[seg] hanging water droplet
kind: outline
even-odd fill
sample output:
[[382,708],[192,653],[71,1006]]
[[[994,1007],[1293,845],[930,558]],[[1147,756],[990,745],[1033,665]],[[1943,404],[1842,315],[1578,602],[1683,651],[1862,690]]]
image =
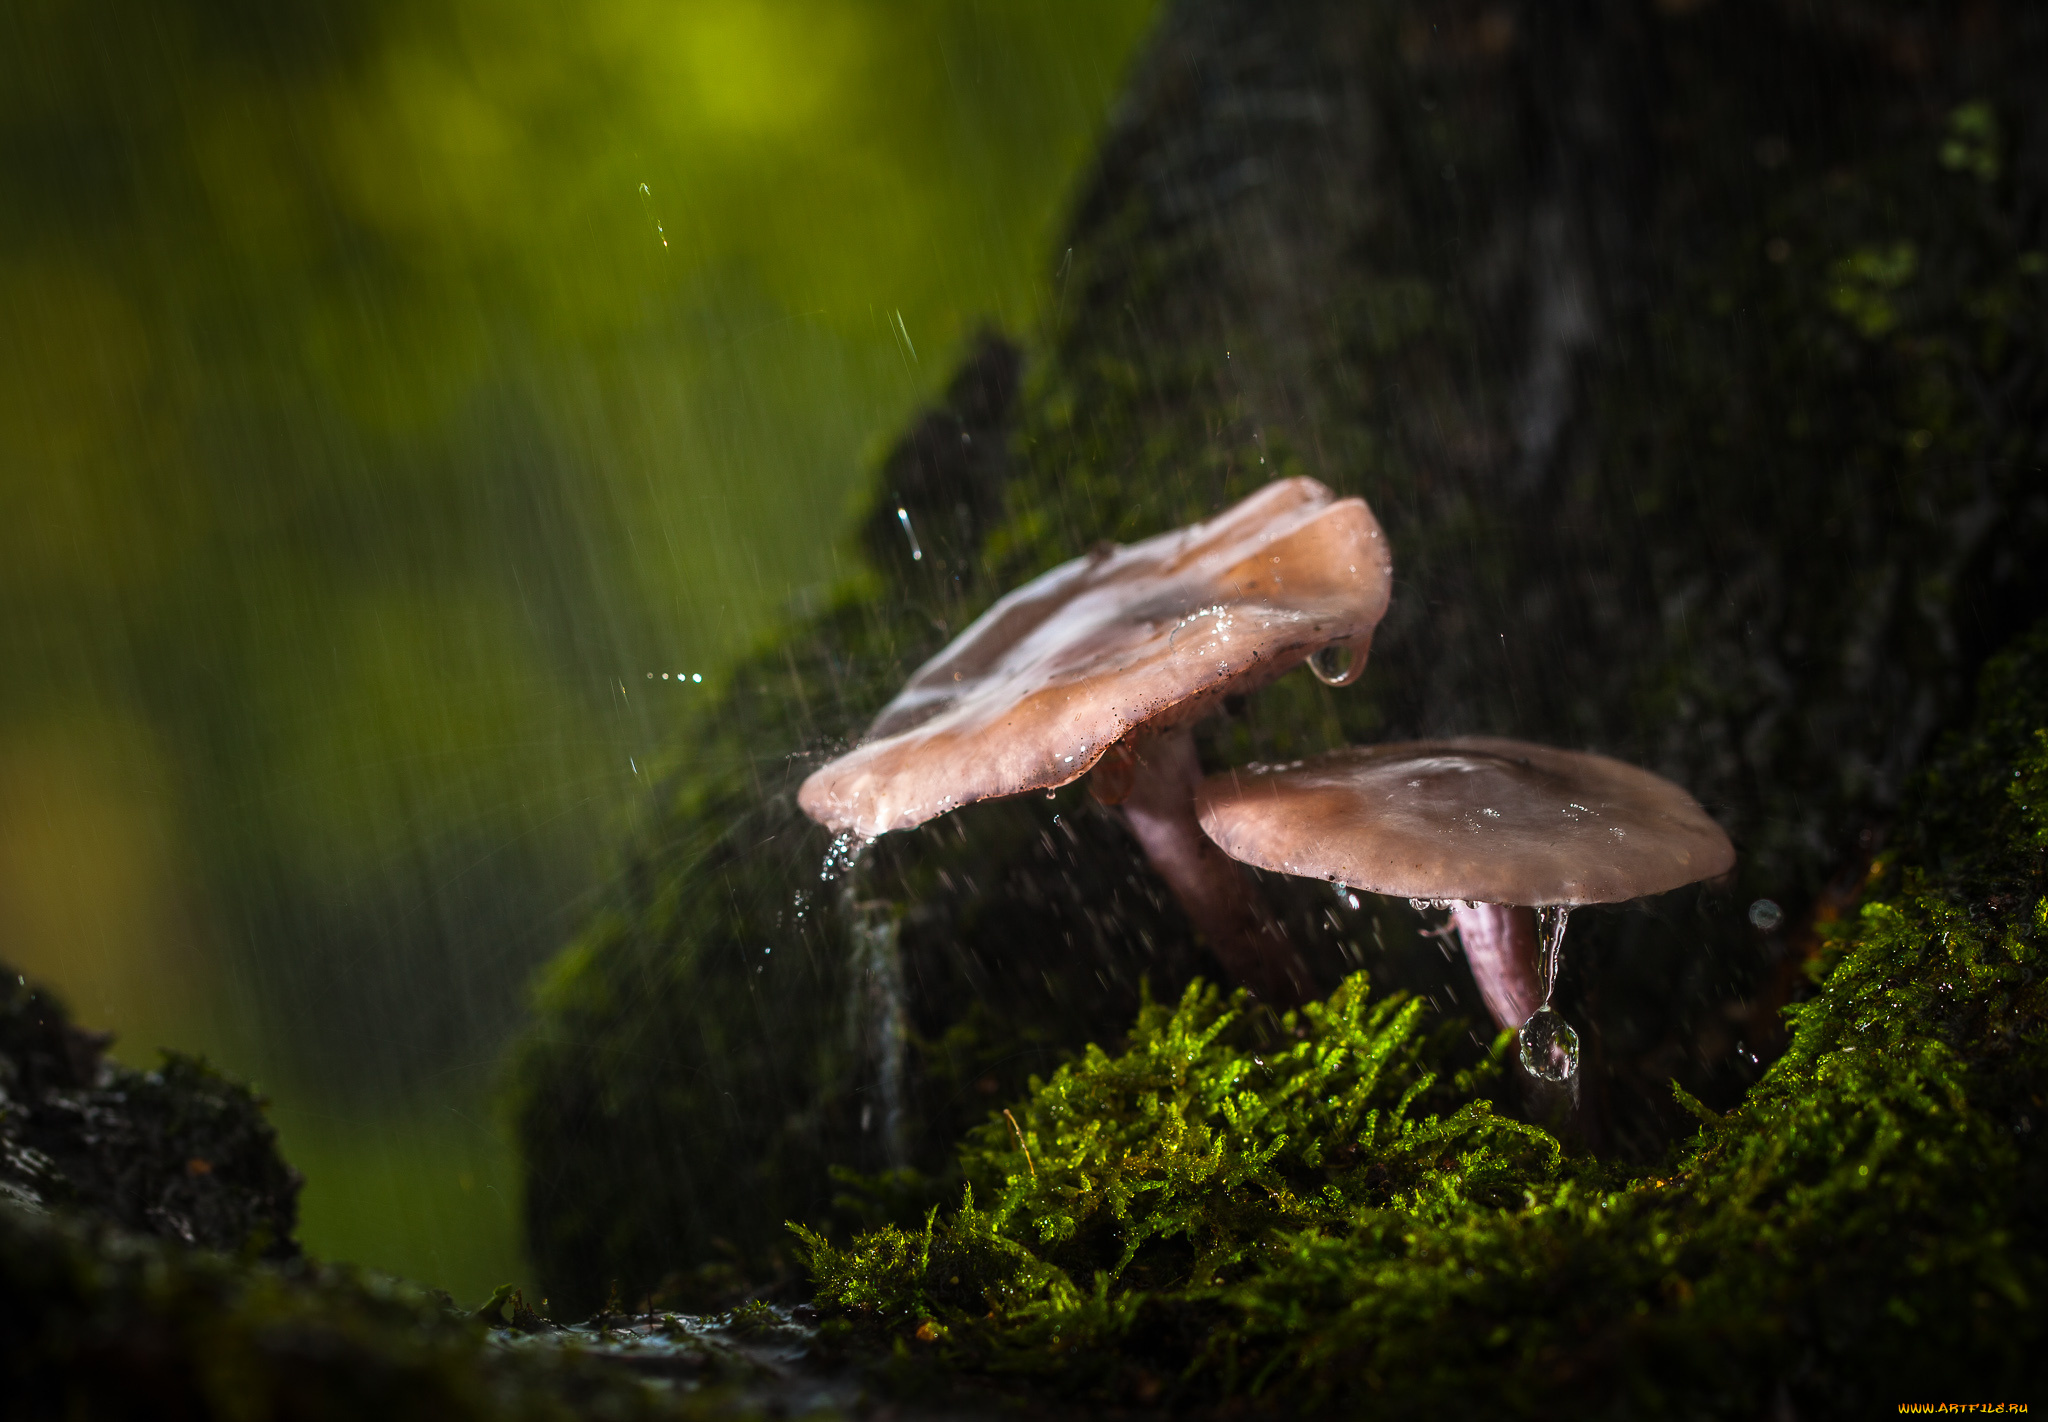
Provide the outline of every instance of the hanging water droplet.
[[1352,648],[1343,644],[1329,644],[1319,649],[1308,658],[1308,665],[1313,675],[1327,686],[1338,687],[1350,685],[1363,670],[1364,658],[1354,655]]
[[1524,1022],[1519,1031],[1520,1062],[1528,1072],[1547,1081],[1560,1082],[1567,1080],[1576,1072],[1579,1058],[1579,1046],[1576,1032],[1555,1009],[1545,1003]]

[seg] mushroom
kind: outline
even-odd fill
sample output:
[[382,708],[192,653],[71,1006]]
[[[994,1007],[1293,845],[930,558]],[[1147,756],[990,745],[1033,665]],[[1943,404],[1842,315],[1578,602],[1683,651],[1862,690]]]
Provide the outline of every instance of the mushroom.
[[1007,594],[920,669],[880,713],[862,744],[811,774],[798,793],[803,810],[829,829],[866,839],[910,827],[978,800],[1056,789],[1095,769],[1091,791],[1118,811],[1228,973],[1262,998],[1282,1005],[1302,999],[1308,975],[1243,874],[1201,833],[1193,807],[1200,774],[1190,727],[1229,696],[1253,690],[1307,660],[1328,684],[1344,685],[1357,677],[1390,595],[1391,561],[1380,527],[1361,498],[1339,498],[1314,479],[1277,480],[1210,520],[1126,546],[1105,544]]
[[[1450,907],[1477,985],[1497,1025],[1520,1030],[1523,1065],[1548,1080],[1564,1080],[1576,1069],[1576,1034],[1549,1005],[1569,910],[1576,905],[1625,901],[1724,874],[1734,865],[1734,850],[1725,833],[1685,791],[1659,776],[1604,756],[1496,738],[1466,737],[1349,748],[1283,768],[1249,767],[1207,779],[1197,795],[1203,829],[1228,855],[1254,866]],[[1548,931],[1540,964],[1531,905],[1545,911]]]

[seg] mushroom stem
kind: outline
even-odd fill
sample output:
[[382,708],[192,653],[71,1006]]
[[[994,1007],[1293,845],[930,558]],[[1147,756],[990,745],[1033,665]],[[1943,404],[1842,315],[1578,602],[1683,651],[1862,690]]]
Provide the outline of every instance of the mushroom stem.
[[1125,787],[1119,783],[1097,798],[1117,805],[1155,870],[1171,887],[1190,920],[1233,980],[1276,1009],[1298,1005],[1309,996],[1311,981],[1305,962],[1287,941],[1253,882],[1199,827],[1194,796],[1202,775],[1190,726],[1183,725],[1141,738],[1131,749],[1132,768],[1127,793],[1115,801],[1109,797]]
[[1537,921],[1533,909],[1511,905],[1457,902],[1451,911],[1471,970],[1484,1001],[1497,1026],[1506,1030],[1521,1026],[1543,1003],[1544,995],[1537,962]]

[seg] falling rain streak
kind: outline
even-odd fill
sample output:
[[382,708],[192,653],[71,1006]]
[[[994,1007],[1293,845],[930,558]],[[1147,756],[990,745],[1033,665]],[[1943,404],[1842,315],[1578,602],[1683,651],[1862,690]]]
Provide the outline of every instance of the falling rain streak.
[[645,211],[662,246],[666,249],[669,244],[662,224],[654,212],[649,185],[643,182],[639,186],[639,191]]

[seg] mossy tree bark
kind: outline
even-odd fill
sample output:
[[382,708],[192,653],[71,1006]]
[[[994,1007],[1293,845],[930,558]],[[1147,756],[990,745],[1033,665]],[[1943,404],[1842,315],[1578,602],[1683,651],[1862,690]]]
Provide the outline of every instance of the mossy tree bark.
[[[2033,6],[1723,0],[1489,3],[1188,0],[1167,12],[1084,185],[1029,355],[990,339],[884,463],[861,539],[875,575],[749,663],[679,757],[614,903],[552,975],[518,1084],[533,1249],[556,1297],[595,1303],[611,1279],[642,1292],[721,1254],[759,1273],[785,1219],[831,1216],[826,1164],[881,1165],[860,1110],[878,1054],[860,1040],[843,928],[814,878],[824,848],[789,799],[805,767],[848,741],[906,673],[1005,588],[1106,538],[1131,539],[1205,515],[1275,475],[1305,472],[1374,504],[1396,552],[1397,595],[1362,684],[1341,692],[1292,676],[1204,729],[1209,765],[1291,757],[1349,740],[1454,732],[1508,734],[1618,754],[1688,785],[1731,830],[1743,856],[1734,885],[1575,919],[1557,1004],[1580,1026],[1615,1151],[1644,1157],[1671,1135],[1670,1079],[1715,1105],[1733,1102],[1774,1048],[1775,1007],[1805,926],[1853,888],[1930,736],[1961,714],[1975,666],[2048,604],[2048,232],[2048,19]],[[1063,1050],[1121,1031],[1139,994],[1214,968],[1121,828],[1075,794],[968,810],[876,847],[864,892],[899,905],[912,1037],[911,1159],[942,1172],[950,1140]],[[1419,938],[1409,909],[1268,881],[1291,937],[1325,984],[1356,964],[1481,1020],[1471,977]],[[912,561],[896,510],[918,529],[925,557]]]

